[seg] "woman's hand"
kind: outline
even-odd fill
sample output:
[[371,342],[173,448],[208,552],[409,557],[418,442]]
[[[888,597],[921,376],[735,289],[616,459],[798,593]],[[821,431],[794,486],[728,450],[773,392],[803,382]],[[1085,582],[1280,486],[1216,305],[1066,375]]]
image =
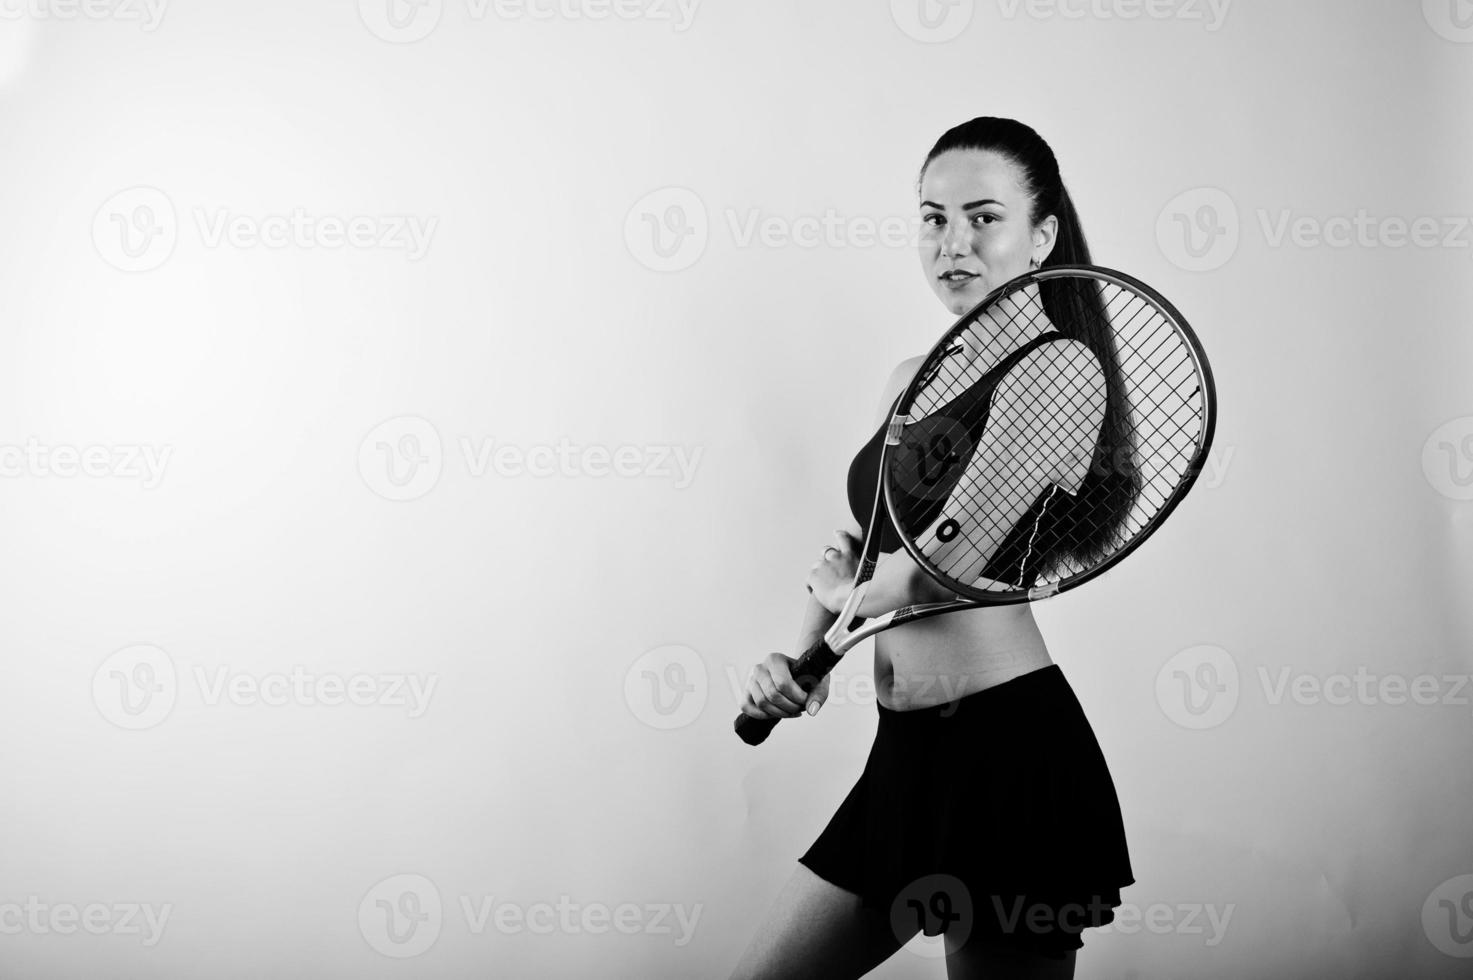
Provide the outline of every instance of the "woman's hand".
[[814,715],[827,697],[829,689],[829,674],[825,676],[807,692],[792,678],[791,669],[797,659],[778,653],[772,653],[754,667],[749,677],[740,710],[752,718],[792,718],[804,713]]
[[858,565],[858,549],[863,543],[846,531],[839,530],[835,532],[835,544],[825,548],[822,558],[811,567],[806,583],[809,591],[824,608],[833,613],[840,613],[849,594]]

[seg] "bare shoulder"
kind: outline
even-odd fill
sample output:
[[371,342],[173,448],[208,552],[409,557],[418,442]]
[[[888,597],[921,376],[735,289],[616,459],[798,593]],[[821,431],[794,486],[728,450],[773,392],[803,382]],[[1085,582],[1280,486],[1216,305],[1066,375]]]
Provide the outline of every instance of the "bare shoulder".
[[892,405],[920,368],[925,360],[925,355],[918,355],[901,362],[896,366],[887,380],[877,412],[876,425],[883,424],[888,419]]
[[1082,341],[1072,338],[1062,338],[1040,346],[1021,359],[1002,384],[1009,387],[1022,384],[1031,386],[1038,377],[1065,378],[1065,387],[1090,388],[1103,383],[1104,370],[1093,351]]

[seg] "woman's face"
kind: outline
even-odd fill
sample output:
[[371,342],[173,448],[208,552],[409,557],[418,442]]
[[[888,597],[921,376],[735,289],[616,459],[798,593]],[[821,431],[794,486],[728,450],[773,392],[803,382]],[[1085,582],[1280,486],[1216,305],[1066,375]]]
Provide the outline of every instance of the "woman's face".
[[1029,270],[1032,258],[1042,262],[1052,249],[1058,219],[1050,214],[1035,228],[1029,220],[1031,201],[1020,183],[1021,172],[1017,165],[997,152],[980,150],[949,150],[936,157],[925,170],[920,193],[921,232],[919,256],[931,287],[953,315],[966,313],[998,285]]

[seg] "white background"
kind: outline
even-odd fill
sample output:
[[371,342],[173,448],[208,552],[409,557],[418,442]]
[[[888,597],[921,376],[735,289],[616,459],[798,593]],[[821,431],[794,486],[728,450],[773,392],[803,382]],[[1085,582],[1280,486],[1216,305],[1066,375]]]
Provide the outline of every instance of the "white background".
[[[846,515],[842,479],[896,361],[924,350],[950,319],[925,286],[912,245],[874,243],[867,227],[913,221],[919,163],[940,132],[977,114],[1019,117],[1052,142],[1098,261],[1153,283],[1191,320],[1213,361],[1221,403],[1213,465],[1162,533],[1106,578],[1036,608],[1049,648],[1084,704],[1117,781],[1137,880],[1125,902],[1158,926],[1088,933],[1077,977],[1460,976],[1468,969],[1470,772],[1473,435],[1470,127],[1473,13],[1468,3],[1096,1],[912,0],[489,5],[467,0],[124,4],[0,0],[0,975],[158,977],[726,976],[782,882],[857,777],[875,727],[869,644],[841,665],[829,706],[749,750],[730,733],[740,679],[767,650],[792,650],[808,566]],[[295,668],[320,684],[367,684],[368,703],[322,704],[332,687],[257,696]],[[942,963],[918,943],[874,975],[939,978]],[[262,245],[250,233],[297,211],[309,231]],[[160,935],[120,911],[130,903],[169,911]],[[342,245],[331,226],[362,218],[368,240]],[[414,252],[395,231],[406,219],[429,233]],[[1431,218],[1431,245],[1395,228]],[[1396,694],[1432,675],[1426,705]],[[153,479],[132,453],[168,453]],[[628,933],[597,925],[624,905]],[[90,475],[66,459],[95,446]],[[597,464],[624,446],[622,474]],[[488,440],[504,464],[477,468]]]

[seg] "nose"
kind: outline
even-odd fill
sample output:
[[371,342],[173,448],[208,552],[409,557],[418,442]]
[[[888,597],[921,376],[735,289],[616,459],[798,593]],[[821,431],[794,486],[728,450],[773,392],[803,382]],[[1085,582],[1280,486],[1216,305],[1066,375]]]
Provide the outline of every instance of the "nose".
[[945,257],[952,258],[966,256],[971,250],[971,229],[964,223],[960,224],[953,222],[947,225],[940,243],[941,254]]

